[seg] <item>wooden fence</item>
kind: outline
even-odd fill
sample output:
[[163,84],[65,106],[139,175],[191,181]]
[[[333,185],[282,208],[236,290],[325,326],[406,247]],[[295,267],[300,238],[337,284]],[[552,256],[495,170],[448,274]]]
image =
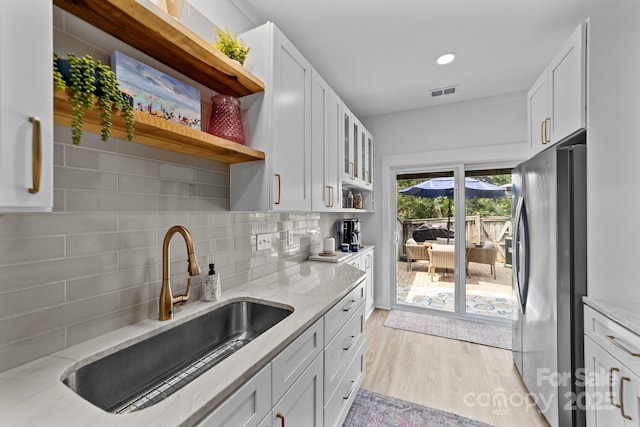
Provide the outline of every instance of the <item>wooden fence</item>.
[[[467,216],[465,223],[465,240],[470,241],[478,245],[488,242],[493,242],[498,249],[498,262],[505,262],[505,238],[511,237],[512,233],[511,217],[482,217],[477,216]],[[404,244],[406,240],[412,237],[413,230],[425,223],[446,228],[447,218],[429,218],[425,219],[402,220],[397,219],[397,228],[402,237],[399,242],[398,253],[405,257],[405,249]],[[453,229],[453,217],[452,219],[451,229]],[[454,234],[458,236],[459,232]]]

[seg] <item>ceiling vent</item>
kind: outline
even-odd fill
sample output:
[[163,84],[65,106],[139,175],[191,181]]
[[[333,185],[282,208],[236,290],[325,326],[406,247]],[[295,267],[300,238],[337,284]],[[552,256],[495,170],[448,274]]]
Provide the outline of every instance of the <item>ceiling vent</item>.
[[450,95],[455,94],[457,90],[455,86],[450,87],[435,89],[430,90],[431,95],[432,97],[436,97],[446,95]]

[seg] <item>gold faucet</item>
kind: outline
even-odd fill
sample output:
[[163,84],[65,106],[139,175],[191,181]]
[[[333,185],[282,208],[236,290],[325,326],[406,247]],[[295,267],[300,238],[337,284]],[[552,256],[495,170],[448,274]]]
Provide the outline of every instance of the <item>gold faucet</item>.
[[200,274],[200,271],[194,251],[192,238],[188,230],[183,226],[175,225],[168,230],[164,238],[163,249],[163,276],[162,285],[159,302],[159,320],[169,320],[173,318],[173,305],[186,303],[190,295],[191,285],[191,277],[187,280],[186,294],[173,297],[170,284],[169,263],[169,247],[172,236],[176,233],[180,233],[185,240],[188,254],[188,275],[193,276]]

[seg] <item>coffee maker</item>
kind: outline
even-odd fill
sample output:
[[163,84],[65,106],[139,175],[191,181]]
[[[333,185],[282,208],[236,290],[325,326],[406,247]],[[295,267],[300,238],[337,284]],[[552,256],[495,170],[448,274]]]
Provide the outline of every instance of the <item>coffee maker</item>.
[[340,226],[340,239],[341,247],[344,245],[348,245],[349,251],[353,252],[357,252],[360,248],[361,238],[360,234],[361,226],[360,220],[356,218],[351,219],[344,219],[339,222]]

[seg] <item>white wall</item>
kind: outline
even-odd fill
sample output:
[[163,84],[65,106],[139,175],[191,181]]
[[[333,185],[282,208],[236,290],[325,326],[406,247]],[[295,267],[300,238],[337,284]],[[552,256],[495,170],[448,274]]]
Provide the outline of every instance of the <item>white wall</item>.
[[640,229],[638,222],[640,211],[637,197],[640,192],[638,166],[640,159],[640,48],[640,3],[636,0],[621,0],[609,3],[591,16],[589,42],[588,103],[588,219],[588,296],[640,303],[640,286],[637,279],[638,271],[638,244],[640,240]]
[[526,138],[526,93],[523,92],[422,109],[372,117],[362,120],[375,139],[376,161],[374,177],[376,192],[376,212],[364,221],[363,236],[365,241],[376,245],[375,266],[376,305],[389,308],[391,283],[395,283],[395,273],[392,267],[395,262],[395,249],[392,222],[395,218],[395,171],[439,167],[458,167],[462,165],[513,166],[527,157],[528,145]]

